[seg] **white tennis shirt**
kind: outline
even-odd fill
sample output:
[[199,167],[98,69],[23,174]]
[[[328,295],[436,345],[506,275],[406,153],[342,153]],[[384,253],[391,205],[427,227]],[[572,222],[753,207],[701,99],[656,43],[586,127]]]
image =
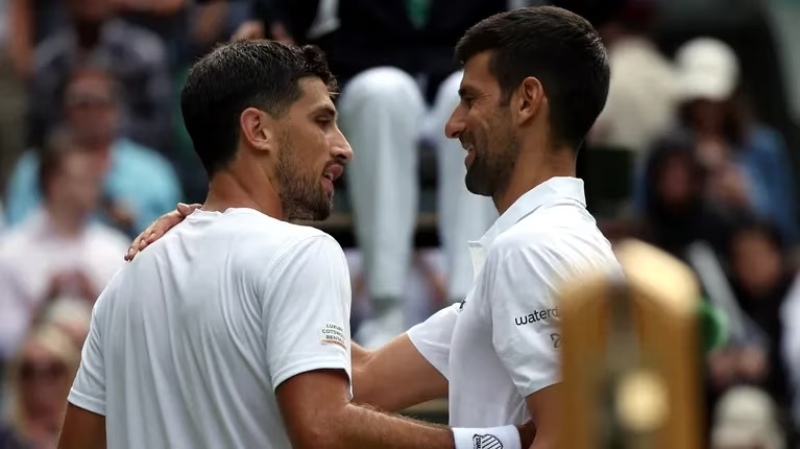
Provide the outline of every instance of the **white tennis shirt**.
[[196,211],[119,272],[95,304],[90,334],[83,349],[81,366],[69,396],[71,404],[105,416],[109,449],[208,449],[291,448],[274,393],[279,384],[300,373],[320,369],[342,369],[351,374],[349,315],[351,297],[349,273],[344,255],[336,240],[316,229],[285,223],[249,209],[230,209],[223,213]]
[[500,217],[480,241],[470,243],[476,277],[473,287],[463,303],[446,308],[408,331],[410,339],[423,356],[449,380],[450,425],[460,427],[486,427],[526,423],[530,418],[525,397],[560,381],[558,292],[563,284],[574,276],[596,270],[613,270],[619,267],[610,244],[597,227],[595,221],[586,209],[582,180],[575,178],[553,178],[524,194]]

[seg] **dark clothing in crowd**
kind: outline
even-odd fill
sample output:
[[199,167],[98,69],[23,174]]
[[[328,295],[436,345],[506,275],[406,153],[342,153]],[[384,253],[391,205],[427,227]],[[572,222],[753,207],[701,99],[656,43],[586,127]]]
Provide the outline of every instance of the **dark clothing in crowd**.
[[766,345],[768,364],[770,368],[767,378],[759,386],[769,393],[780,407],[790,407],[792,397],[786,364],[782,356],[781,344],[784,338],[784,328],[780,313],[781,307],[791,288],[794,280],[792,275],[787,274],[768,292],[759,297],[753,296],[734,280],[732,283],[735,295],[742,310],[764,333],[768,339]]
[[[412,21],[407,4],[409,0],[341,0],[338,9],[339,26],[336,31],[321,37],[311,36],[310,41],[320,46],[328,56],[332,71],[343,83],[357,74],[369,68],[384,66],[396,67],[414,76],[419,74],[428,75],[427,97],[432,99],[440,82],[460,68],[453,56],[453,49],[460,38],[467,29],[484,18],[507,9],[506,0],[442,0],[432,1],[424,24],[418,27]],[[262,3],[260,17],[273,17],[286,24],[291,36],[302,42],[314,23],[320,0],[276,0],[272,6]]]

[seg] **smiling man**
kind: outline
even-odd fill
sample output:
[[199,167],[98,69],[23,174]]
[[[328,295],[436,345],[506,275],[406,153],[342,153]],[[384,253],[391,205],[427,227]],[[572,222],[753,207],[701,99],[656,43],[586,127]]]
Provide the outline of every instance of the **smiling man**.
[[[608,57],[598,35],[586,20],[561,8],[532,6],[493,16],[472,27],[459,42],[455,55],[465,64],[460,90],[461,100],[446,126],[447,137],[459,139],[466,150],[466,186],[471,192],[492,197],[501,216],[480,240],[470,243],[476,280],[464,303],[443,310],[378,351],[369,352],[353,346],[356,399],[392,409],[430,398],[437,388],[447,388],[451,426],[484,426],[532,419],[538,430],[532,449],[558,448],[559,419],[560,342],[558,300],[563,285],[577,277],[599,270],[614,270],[619,267],[610,245],[586,209],[583,182],[575,177],[576,156],[582,141],[605,104],[609,83]],[[404,389],[390,388],[403,383]]]
[[[577,150],[605,104],[610,78],[607,54],[596,31],[583,18],[557,7],[529,7],[495,15],[470,28],[457,46],[455,55],[465,65],[460,88],[461,101],[447,123],[446,134],[466,148],[466,185],[471,192],[492,197],[500,217],[482,239],[470,243],[476,280],[464,302],[448,307],[374,352],[352,345],[354,400],[392,411],[442,396],[449,396],[450,426],[489,427],[532,420],[538,430],[532,449],[558,448],[559,425],[560,340],[558,298],[565,284],[584,274],[620,269],[610,245],[586,208],[583,182],[575,177]],[[181,219],[181,213],[174,212],[163,217],[134,242],[128,257],[159,237]],[[476,432],[458,447],[496,447]]]
[[181,97],[185,124],[211,180],[206,202],[171,233],[118,273],[97,301],[60,440],[59,449],[179,449],[256,448],[279,449],[472,449],[471,436],[477,434],[507,449],[520,449],[523,430],[511,425],[488,429],[451,429],[377,412],[351,403],[350,279],[343,251],[333,238],[314,228],[288,223],[295,218],[322,220],[330,214],[335,182],[353,153],[336,124],[336,110],[330,97],[335,83],[320,51],[314,47],[293,47],[267,41],[231,43],[211,52],[193,67]]

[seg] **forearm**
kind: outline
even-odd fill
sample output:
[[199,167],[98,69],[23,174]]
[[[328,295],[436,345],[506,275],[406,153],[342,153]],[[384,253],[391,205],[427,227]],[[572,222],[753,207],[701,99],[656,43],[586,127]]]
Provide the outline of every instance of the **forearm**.
[[334,449],[372,449],[376,448],[389,449],[455,449],[455,445],[452,431],[447,427],[424,423],[403,417],[389,415],[361,406],[351,404],[346,407],[337,426],[338,432],[337,444]]
[[373,351],[370,351],[353,342],[351,345],[351,355],[352,365],[354,369],[357,369],[365,366],[368,361],[373,353]]
[[448,396],[448,382],[414,347],[407,335],[402,335],[377,351],[368,351],[360,347],[352,350],[353,366],[353,402],[370,405],[386,411],[397,412],[414,405],[434,399]]

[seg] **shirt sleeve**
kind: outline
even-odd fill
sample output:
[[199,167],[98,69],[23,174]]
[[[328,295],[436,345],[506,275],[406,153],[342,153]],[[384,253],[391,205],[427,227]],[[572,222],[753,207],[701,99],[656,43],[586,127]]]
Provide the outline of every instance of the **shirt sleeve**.
[[344,254],[337,242],[327,235],[319,235],[304,239],[279,260],[274,270],[270,270],[267,288],[271,290],[267,296],[263,320],[267,336],[266,346],[268,367],[273,386],[276,390],[287,379],[305,372],[323,369],[343,369],[351,380],[351,349],[349,324],[351,293],[349,272]]
[[424,358],[440,372],[445,378],[449,380],[448,370],[451,341],[458,315],[460,304],[454,304],[441,310],[423,322],[411,328],[407,333],[412,343]]
[[93,309],[90,330],[82,350],[80,367],[77,373],[67,400],[74,405],[100,415],[105,415],[106,405],[106,394],[105,363],[102,342],[101,331],[102,315],[98,312],[103,302],[101,296],[96,303]]
[[557,290],[569,270],[565,262],[544,250],[528,246],[509,249],[505,253],[488,256],[485,269],[490,270],[486,293],[492,327],[493,346],[521,395],[525,397],[560,381],[560,348],[559,311],[557,304]]

